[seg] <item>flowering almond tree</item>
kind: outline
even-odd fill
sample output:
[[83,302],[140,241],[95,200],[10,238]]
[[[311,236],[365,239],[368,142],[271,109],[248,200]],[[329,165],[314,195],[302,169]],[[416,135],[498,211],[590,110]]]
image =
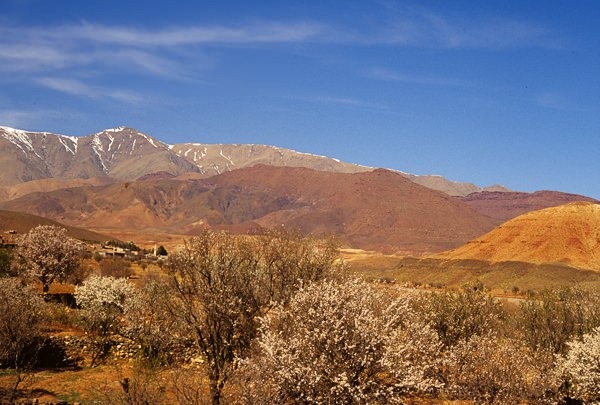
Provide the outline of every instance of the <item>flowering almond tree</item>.
[[66,229],[60,227],[44,225],[40,225],[19,238],[17,252],[20,260],[18,265],[25,274],[37,278],[41,281],[44,293],[48,292],[50,286],[55,279],[62,280],[75,271],[79,265],[79,250],[74,239],[68,237]]
[[560,357],[558,363],[558,371],[565,382],[565,386],[569,397],[588,403],[596,403],[600,402],[600,327],[595,329],[590,333],[584,335],[582,340],[574,339],[567,343],[569,350],[565,357]]
[[332,245],[281,231],[275,231],[251,237],[230,235],[224,232],[206,231],[186,242],[180,250],[170,255],[167,267],[171,275],[173,304],[172,312],[192,333],[199,349],[206,361],[212,404],[219,404],[224,386],[235,367],[235,359],[244,357],[257,332],[258,325],[257,318],[278,302],[284,302],[303,284],[318,280],[337,265],[335,249]]
[[403,403],[403,396],[418,393],[422,395],[433,392],[442,385],[435,378],[441,346],[435,331],[416,318],[408,297],[393,299],[362,280],[327,281],[310,285],[293,296],[287,306],[263,318],[263,325],[254,356],[242,361],[239,380],[245,403]]

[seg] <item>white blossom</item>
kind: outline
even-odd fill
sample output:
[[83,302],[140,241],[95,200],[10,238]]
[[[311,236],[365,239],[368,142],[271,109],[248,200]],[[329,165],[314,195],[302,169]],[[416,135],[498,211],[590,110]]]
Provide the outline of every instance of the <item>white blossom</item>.
[[106,355],[110,348],[110,335],[118,331],[121,324],[122,315],[127,301],[136,299],[136,290],[130,282],[122,278],[96,276],[88,279],[80,286],[75,288],[75,298],[77,303],[82,309],[83,326],[92,340],[95,350],[92,360],[92,366],[99,359]]
[[68,237],[66,229],[54,226],[40,225],[18,239],[18,245],[17,252],[20,259],[19,265],[21,266],[25,274],[39,279],[42,283],[44,292],[48,291],[51,284],[55,279],[63,280],[70,274],[76,270],[79,264],[79,249],[76,243],[72,238]]
[[559,357],[557,369],[559,373],[567,383],[567,389],[569,397],[589,403],[600,403],[600,327],[595,329],[591,333],[583,335],[583,340],[574,339],[567,344],[569,350],[565,357]]
[[244,362],[241,372],[248,388],[245,393],[247,402],[285,403],[289,401],[307,403],[379,403],[400,402],[404,393],[430,391],[439,385],[429,373],[434,369],[440,346],[435,333],[416,320],[407,302],[393,300],[363,281],[352,280],[343,282],[329,281],[309,286],[299,291],[285,308],[280,308],[275,315],[264,317],[255,355]]
[[490,334],[486,335],[476,335],[467,340],[462,340],[446,354],[443,368],[447,385],[445,390],[454,399],[473,400],[479,403],[519,403],[524,400],[530,403],[555,403],[556,399],[554,395],[557,389],[557,383],[552,374],[553,358],[550,353],[536,352],[527,347],[524,342],[507,338],[500,338]]

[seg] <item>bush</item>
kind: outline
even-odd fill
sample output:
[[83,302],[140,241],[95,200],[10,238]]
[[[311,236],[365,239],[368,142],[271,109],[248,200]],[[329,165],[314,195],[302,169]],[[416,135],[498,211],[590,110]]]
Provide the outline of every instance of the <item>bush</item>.
[[131,262],[121,258],[105,258],[99,262],[100,275],[107,277],[124,278],[130,277],[133,273],[131,266]]
[[0,282],[0,366],[14,368],[14,379],[11,383],[11,388],[5,390],[0,389],[0,396],[3,391],[7,394],[7,398],[0,398],[2,402],[6,399],[10,404],[14,401],[19,385],[23,381],[27,371],[34,365],[39,347],[41,332],[41,324],[45,317],[45,305],[43,301],[34,290],[22,284],[20,280],[13,278],[2,278]]
[[172,360],[169,355],[175,345],[183,340],[182,331],[186,329],[179,323],[180,319],[172,315],[171,311],[172,305],[170,301],[172,292],[167,284],[159,279],[148,279],[133,299],[127,300],[123,310],[126,323],[125,334],[139,345],[144,360],[150,362],[167,363]]
[[111,335],[119,330],[121,323],[121,318],[127,301],[136,299],[136,290],[126,279],[110,277],[91,277],[80,286],[75,287],[75,299],[83,311],[82,316],[83,327],[91,338],[94,351],[92,359],[92,365],[107,355],[111,345]]
[[568,397],[587,403],[598,403],[600,400],[600,328],[596,328],[590,333],[584,335],[582,340],[574,339],[567,343],[568,353],[563,357],[559,357],[557,369],[564,382],[563,387]]
[[505,316],[504,312],[500,304],[486,292],[482,283],[472,283],[464,286],[462,290],[458,292],[445,291],[438,293],[433,293],[429,296],[422,298],[423,315],[428,324],[436,331],[443,345],[447,348],[455,345],[462,341],[467,341],[473,336],[479,336],[493,333]]
[[483,336],[474,336],[468,340],[462,340],[446,354],[443,370],[446,383],[445,391],[451,398],[463,400],[471,400],[477,403],[520,403],[524,400],[528,403],[556,403],[557,381],[552,377],[553,358],[551,354],[534,352],[517,340],[487,335]]
[[0,279],[0,360],[2,364],[14,367],[19,365],[23,349],[32,343],[41,334],[40,325],[45,316],[45,304],[34,290],[24,285],[17,278]]
[[277,311],[276,315],[262,318],[261,334],[256,343],[256,353],[244,362],[238,376],[244,401],[250,403],[372,403],[401,402],[401,395],[415,392],[424,393],[432,391],[439,386],[434,376],[440,346],[435,333],[410,313],[408,299],[392,300],[363,281],[351,280],[342,283],[330,281],[308,286],[292,297],[288,306]]
[[302,285],[320,279],[328,272],[337,266],[337,251],[333,245],[281,231],[277,231],[252,237],[231,235],[225,232],[203,231],[200,235],[189,240],[181,250],[170,255],[167,264],[173,286],[173,302],[176,306],[172,312],[193,334],[198,347],[206,361],[211,395],[213,403],[219,403],[223,388],[235,366],[234,362],[236,358],[245,356],[257,332],[257,317],[279,302],[285,302]]
[[0,248],[0,277],[7,276],[12,276],[16,275],[12,267],[12,254],[10,250],[4,248]]
[[529,297],[521,306],[521,329],[525,340],[529,346],[536,350],[546,350],[556,353],[565,353],[567,342],[573,338],[582,339],[584,334],[591,332],[595,327],[600,326],[600,296],[574,287],[551,291],[545,291],[535,297]]
[[81,263],[73,272],[66,277],[65,281],[74,285],[80,285],[94,272],[93,268],[89,264],[85,264]]

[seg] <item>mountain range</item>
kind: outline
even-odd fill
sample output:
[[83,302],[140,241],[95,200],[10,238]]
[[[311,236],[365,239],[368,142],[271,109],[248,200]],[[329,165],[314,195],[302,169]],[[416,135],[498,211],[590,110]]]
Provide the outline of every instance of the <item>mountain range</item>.
[[[132,128],[119,127],[80,137],[54,134],[47,132],[30,132],[7,127],[0,127],[0,167],[5,168],[0,175],[0,186],[9,186],[34,180],[49,179],[86,179],[103,176],[121,180],[134,180],[149,174],[163,172],[176,176],[185,173],[195,173],[200,177],[208,177],[228,171],[260,164],[275,166],[306,167],[321,171],[353,173],[370,171],[374,168],[345,162],[332,158],[267,145],[182,143],[170,145]],[[414,182],[455,196],[461,196],[480,191],[507,191],[503,186],[495,186],[482,188],[470,183],[450,181],[439,175],[417,175],[399,172]]]
[[318,235],[334,235],[346,246],[398,253],[433,253],[455,248],[491,230],[500,223],[525,212],[575,201],[598,202],[587,197],[557,192],[519,193],[497,186],[486,189],[467,183],[452,182],[440,176],[419,176],[392,170],[370,168],[325,157],[264,145],[167,144],[131,128],[120,127],[81,137],[73,137],[42,132],[29,132],[0,126],[0,208],[43,216],[73,226],[85,227],[109,234],[127,230],[133,233],[191,235],[206,227],[242,232],[257,228],[283,226]]

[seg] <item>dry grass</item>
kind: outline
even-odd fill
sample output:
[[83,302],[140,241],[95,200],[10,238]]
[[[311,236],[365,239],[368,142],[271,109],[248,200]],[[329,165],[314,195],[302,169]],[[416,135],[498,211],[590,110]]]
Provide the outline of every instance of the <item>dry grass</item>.
[[352,252],[344,254],[351,272],[369,279],[401,283],[426,284],[440,287],[459,287],[471,281],[480,280],[485,286],[494,290],[495,295],[504,295],[508,292],[524,293],[529,290],[537,291],[549,288],[576,285],[582,287],[600,291],[600,272],[579,269],[562,264],[534,264],[522,262],[503,262],[493,263],[477,260],[452,260],[384,255],[371,252]]

